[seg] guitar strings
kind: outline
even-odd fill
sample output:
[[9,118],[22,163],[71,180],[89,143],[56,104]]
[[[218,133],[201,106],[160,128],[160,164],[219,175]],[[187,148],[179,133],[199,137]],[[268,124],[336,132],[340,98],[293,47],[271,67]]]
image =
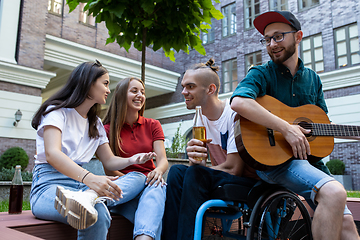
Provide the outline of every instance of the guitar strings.
[[360,136],[360,126],[345,125],[331,124],[311,123],[307,124],[312,126],[308,128],[304,127],[304,128],[312,130],[311,134],[315,136]]

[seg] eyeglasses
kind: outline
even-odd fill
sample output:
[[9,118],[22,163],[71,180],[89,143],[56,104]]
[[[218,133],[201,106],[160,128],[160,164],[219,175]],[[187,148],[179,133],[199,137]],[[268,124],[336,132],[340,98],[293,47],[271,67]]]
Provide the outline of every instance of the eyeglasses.
[[284,35],[290,33],[294,33],[298,31],[291,31],[289,32],[278,33],[270,37],[266,37],[260,40],[260,43],[264,45],[265,46],[270,46],[272,38],[276,43],[281,42],[284,40]]

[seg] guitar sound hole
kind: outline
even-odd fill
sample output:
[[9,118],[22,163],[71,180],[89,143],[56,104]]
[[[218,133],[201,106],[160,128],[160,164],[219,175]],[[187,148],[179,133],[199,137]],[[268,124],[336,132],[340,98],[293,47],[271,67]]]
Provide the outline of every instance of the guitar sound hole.
[[[315,136],[312,135],[312,129],[313,131],[312,124],[312,123],[310,119],[306,119],[310,122],[306,122],[304,119],[300,119],[302,120],[298,122],[295,124],[301,125],[299,126],[305,129],[311,130],[311,132],[307,134],[305,134],[305,137],[307,137],[309,142],[315,139]],[[298,118],[297,120],[299,120]]]
[[[312,124],[308,122],[302,121],[297,123],[297,124],[301,126],[301,127],[305,129],[313,131],[312,130]],[[306,134],[304,135],[308,138],[312,137],[312,132],[308,133],[310,134]]]

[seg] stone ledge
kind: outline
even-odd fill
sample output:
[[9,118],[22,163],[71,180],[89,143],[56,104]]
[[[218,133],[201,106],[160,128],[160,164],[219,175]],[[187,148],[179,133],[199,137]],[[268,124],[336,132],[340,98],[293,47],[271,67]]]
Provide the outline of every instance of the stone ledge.
[[[4,201],[9,199],[10,189],[11,181],[0,181],[0,201]],[[26,181],[24,182],[23,183],[24,188],[23,193],[23,199],[25,200],[29,200],[30,196],[31,184],[33,183],[30,181]]]

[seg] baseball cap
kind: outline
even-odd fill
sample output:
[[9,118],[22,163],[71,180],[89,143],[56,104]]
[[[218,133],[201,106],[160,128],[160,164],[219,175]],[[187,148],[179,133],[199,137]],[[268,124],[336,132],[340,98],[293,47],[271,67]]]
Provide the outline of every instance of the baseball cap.
[[302,29],[299,21],[297,19],[291,12],[287,11],[270,11],[265,13],[264,13],[255,18],[254,22],[254,25],[259,32],[263,35],[264,35],[264,31],[265,29],[269,24],[279,22],[288,24],[295,28],[297,31]]

